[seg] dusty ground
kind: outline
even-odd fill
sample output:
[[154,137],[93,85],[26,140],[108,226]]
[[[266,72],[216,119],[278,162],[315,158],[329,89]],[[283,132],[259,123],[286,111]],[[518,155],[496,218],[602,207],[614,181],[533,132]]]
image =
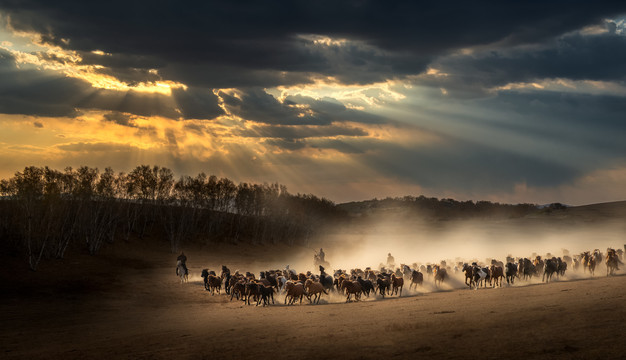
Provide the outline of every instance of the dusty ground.
[[189,283],[181,285],[174,273],[175,256],[160,250],[134,250],[121,244],[97,257],[76,254],[67,260],[47,262],[37,273],[21,270],[23,265],[15,265],[18,274],[3,271],[3,294],[0,298],[0,356],[4,359],[41,358],[86,359],[156,359],[277,358],[305,359],[456,358],[609,359],[626,357],[626,275],[607,277],[600,270],[594,279],[583,279],[581,274],[571,274],[569,280],[543,284],[522,284],[496,289],[468,290],[459,279],[451,279],[446,291],[432,292],[432,284],[399,298],[373,299],[347,304],[339,296],[326,298],[321,305],[284,306],[282,295],[277,297],[277,305],[265,308],[244,305],[223,295],[211,296],[203,288],[199,274],[202,267],[216,268],[222,263],[243,269],[276,268],[284,263],[276,262],[294,249],[283,247],[222,247],[195,250],[188,253],[192,277]]

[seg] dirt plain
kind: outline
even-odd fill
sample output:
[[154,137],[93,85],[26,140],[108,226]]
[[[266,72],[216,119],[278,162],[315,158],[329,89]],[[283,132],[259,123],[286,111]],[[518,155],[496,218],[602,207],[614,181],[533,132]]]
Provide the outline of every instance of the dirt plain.
[[[441,359],[617,359],[626,357],[626,266],[613,276],[607,277],[603,265],[598,268],[594,277],[569,269],[566,277],[546,284],[539,279],[500,288],[471,290],[466,287],[460,274],[452,276],[440,290],[426,276],[424,287],[410,291],[405,287],[402,296],[365,298],[359,302],[345,303],[345,298],[338,295],[324,296],[320,305],[310,305],[308,301],[292,306],[283,305],[283,295],[276,296],[276,304],[268,307],[246,305],[223,294],[212,296],[204,289],[200,275],[202,268],[219,269],[222,264],[245,271],[284,268],[287,259],[296,259],[297,270],[310,270],[301,268],[310,258],[312,249],[297,246],[225,245],[198,246],[185,249],[191,274],[189,283],[181,284],[174,272],[176,254],[170,253],[167,243],[117,242],[103,249],[99,255],[71,254],[64,259],[45,261],[37,272],[27,271],[24,260],[1,256],[5,267],[0,278],[2,289],[0,300],[0,358],[7,359],[378,359],[384,358]],[[347,251],[336,247],[335,253]]]
[[3,358],[96,359],[108,358],[151,359],[179,358],[194,359],[243,358],[369,359],[382,358],[551,358],[586,359],[624,358],[626,349],[624,338],[626,327],[626,275],[606,277],[600,270],[591,280],[580,275],[547,284],[529,283],[500,288],[472,290],[465,288],[460,278],[453,277],[445,289],[435,292],[427,277],[424,288],[412,292],[405,289],[402,297],[371,298],[355,303],[344,303],[344,298],[337,295],[323,298],[322,304],[285,306],[282,295],[277,297],[276,305],[265,307],[247,306],[223,294],[212,296],[203,288],[197,264],[223,261],[242,266],[262,258],[271,261],[272,255],[287,252],[290,248],[225,247],[208,255],[188,253],[192,275],[189,283],[181,285],[174,273],[171,254],[120,251],[96,257],[84,255],[51,263],[38,272],[24,272],[19,282],[2,279],[10,285],[0,303],[3,328],[0,337]]

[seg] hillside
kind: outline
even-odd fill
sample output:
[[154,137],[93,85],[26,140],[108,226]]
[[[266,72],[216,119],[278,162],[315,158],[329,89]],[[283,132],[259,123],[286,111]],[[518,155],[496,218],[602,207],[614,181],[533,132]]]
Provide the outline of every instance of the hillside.
[[559,219],[570,218],[586,222],[621,219],[626,218],[626,201],[619,201],[578,206],[565,206],[558,203],[541,206],[530,204],[503,204],[484,201],[457,201],[453,199],[446,199],[428,198],[421,196],[419,197],[389,198],[380,200],[376,199],[363,201],[338,204],[337,208],[345,212],[352,218],[363,218],[383,216],[403,217],[410,220],[414,216],[421,219],[432,220],[445,220],[479,218],[485,219],[490,218],[545,218]]

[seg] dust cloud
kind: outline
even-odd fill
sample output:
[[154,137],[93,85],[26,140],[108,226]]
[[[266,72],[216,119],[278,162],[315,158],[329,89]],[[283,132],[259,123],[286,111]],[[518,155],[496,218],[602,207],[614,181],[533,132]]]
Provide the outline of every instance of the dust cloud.
[[387,221],[374,224],[358,233],[352,232],[338,232],[320,241],[320,246],[323,246],[332,269],[344,269],[372,267],[377,269],[380,265],[386,263],[387,254],[391,252],[397,266],[401,264],[439,264],[443,259],[449,266],[459,262],[487,262],[493,259],[505,261],[507,255],[517,258],[538,255],[544,257],[548,254],[552,256],[574,255],[599,248],[604,253],[607,247],[622,248],[626,242],[626,233],[624,223],[605,223],[593,225],[559,226],[555,227],[548,224],[533,224],[526,221],[456,221],[433,227],[427,224],[408,224],[400,222]]
[[[387,219],[361,227],[345,228],[333,231],[322,238],[312,239],[307,245],[293,248],[283,254],[274,250],[259,249],[255,251],[270,251],[271,260],[266,252],[258,260],[232,265],[230,270],[249,271],[258,275],[263,270],[290,268],[298,272],[319,274],[319,269],[314,263],[313,256],[323,247],[328,264],[325,271],[331,275],[336,270],[364,269],[368,267],[378,269],[386,264],[389,252],[394,257],[396,267],[405,264],[411,267],[446,262],[449,277],[440,287],[435,286],[432,276],[425,273],[423,285],[409,290],[409,281],[405,283],[402,296],[417,296],[421,294],[467,288],[464,275],[455,265],[474,262],[489,264],[494,259],[505,262],[507,256],[533,258],[538,255],[542,257],[562,257],[567,254],[572,257],[586,251],[598,249],[605,253],[607,247],[623,249],[626,239],[626,227],[624,222],[598,222],[590,224],[536,221],[532,219],[514,219],[469,221],[457,220],[438,223]],[[591,277],[590,273],[583,273],[582,267],[575,272],[570,262],[565,275],[552,281],[566,281]],[[345,302],[346,296],[332,292],[328,295],[323,295],[319,304]],[[515,286],[524,286],[542,283],[541,276],[525,281],[516,279]],[[594,276],[605,276],[606,267],[600,263]],[[382,300],[382,295],[373,294],[369,297],[363,296],[362,301]],[[192,279],[201,280],[196,274]],[[623,267],[618,273],[625,272]]]

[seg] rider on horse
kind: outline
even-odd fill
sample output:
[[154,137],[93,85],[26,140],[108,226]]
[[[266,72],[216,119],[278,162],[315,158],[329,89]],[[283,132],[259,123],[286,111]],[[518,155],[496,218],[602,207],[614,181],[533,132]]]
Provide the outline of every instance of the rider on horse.
[[325,260],[325,254],[322,248],[321,247],[319,253],[314,254],[314,263],[317,267],[317,265],[322,265],[327,266],[327,264]]
[[177,261],[180,261],[185,271],[185,274],[188,274],[188,269],[186,265],[186,262],[187,258],[184,253],[184,252],[181,251],[181,254],[177,257]]
[[391,253],[388,253],[387,261],[387,265],[391,268],[393,269],[395,266],[395,260]]

